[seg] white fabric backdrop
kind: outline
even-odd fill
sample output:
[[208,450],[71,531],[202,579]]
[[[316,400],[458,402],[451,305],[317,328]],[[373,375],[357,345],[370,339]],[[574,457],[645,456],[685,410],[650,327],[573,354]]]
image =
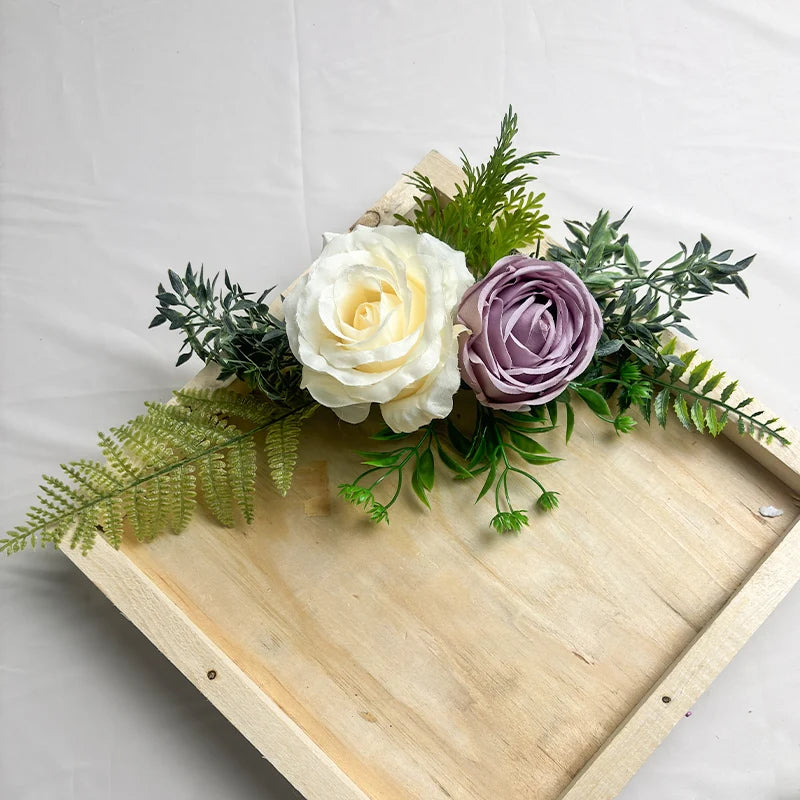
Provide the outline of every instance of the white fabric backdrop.
[[[706,347],[766,403],[797,424],[800,420],[798,220],[800,213],[800,10],[791,0],[674,2],[360,2],[124,2],[120,0],[0,0],[0,330],[1,526],[8,529],[24,514],[40,474],[64,459],[93,455],[94,433],[138,413],[144,399],[163,399],[197,369],[197,362],[173,370],[176,339],[164,329],[148,332],[154,287],[168,268],[203,262],[213,270],[227,266],[245,286],[283,285],[308,264],[324,230],[343,229],[431,146],[454,158],[460,145],[479,159],[487,153],[506,105],[512,101],[521,116],[521,146],[561,153],[539,169],[552,218],[586,218],[603,206],[619,213],[634,205],[629,228],[640,256],[664,257],[702,231],[717,245],[760,254],[748,276],[752,299],[718,297],[696,307],[694,328]],[[62,556],[50,553],[21,556],[0,564],[0,797],[21,800],[169,797],[175,800],[294,798],[298,796]],[[624,800],[789,800],[800,796],[800,590],[795,590],[624,791]]]

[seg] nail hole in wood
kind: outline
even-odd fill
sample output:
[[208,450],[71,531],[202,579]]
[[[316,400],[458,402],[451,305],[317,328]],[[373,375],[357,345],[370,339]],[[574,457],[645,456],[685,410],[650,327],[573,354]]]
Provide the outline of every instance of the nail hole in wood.
[[666,696],[666,695],[662,697],[662,701],[665,705],[666,704],[670,703],[672,698],[670,696]]
[[212,669],[207,672],[207,677],[209,680],[213,680],[217,677],[217,673],[216,670]]

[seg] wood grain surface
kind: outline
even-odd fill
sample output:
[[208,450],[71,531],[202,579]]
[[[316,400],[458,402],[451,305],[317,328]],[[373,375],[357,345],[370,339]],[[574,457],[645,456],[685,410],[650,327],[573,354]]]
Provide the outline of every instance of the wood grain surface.
[[[614,796],[800,576],[800,531],[796,495],[800,488],[797,450],[692,434],[672,420],[666,431],[644,427],[621,439],[588,414],[579,413],[568,450],[558,430],[544,443],[567,460],[541,469],[547,486],[561,493],[561,509],[552,513],[531,512],[531,527],[517,537],[499,537],[488,528],[491,504],[473,505],[474,489],[439,472],[431,512],[404,494],[387,525],[376,527],[336,496],[336,486],[359,471],[353,448],[364,447],[377,419],[353,428],[322,410],[305,429],[296,479],[288,497],[280,499],[262,472],[257,488],[256,523],[225,530],[199,511],[186,532],[143,545],[128,540],[119,553],[101,542],[87,558],[68,550],[68,555],[310,800],[395,800],[451,798],[455,800],[607,800]],[[375,225],[410,207],[409,187],[401,181],[359,221]],[[419,165],[446,194],[460,175],[457,167],[434,152]],[[786,509],[783,516],[765,519],[757,511],[764,504]],[[535,500],[522,483],[513,489],[529,507]],[[209,368],[196,381],[213,382]]]

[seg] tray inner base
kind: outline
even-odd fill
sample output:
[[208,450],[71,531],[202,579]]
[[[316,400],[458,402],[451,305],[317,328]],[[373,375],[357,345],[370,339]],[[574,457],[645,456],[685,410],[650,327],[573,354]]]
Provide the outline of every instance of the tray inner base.
[[[535,798],[554,800],[788,529],[797,513],[790,489],[728,440],[692,435],[673,421],[666,431],[643,426],[623,440],[588,414],[580,414],[568,449],[555,435],[546,444],[566,460],[537,472],[547,487],[560,492],[561,508],[548,514],[531,511],[531,527],[516,537],[499,537],[487,527],[493,508],[488,500],[472,505],[478,486],[453,481],[440,469],[429,512],[409,492],[393,510],[390,525],[375,526],[336,496],[336,486],[359,472],[353,448],[376,448],[366,437],[376,420],[355,429],[320,411],[305,431],[297,477],[288,498],[279,498],[260,469],[255,525],[224,530],[199,512],[186,533],[142,545],[126,542],[125,553],[372,798]],[[521,504],[531,508],[535,498],[526,484],[514,487]],[[783,516],[767,520],[757,513],[762,504],[786,509]]]

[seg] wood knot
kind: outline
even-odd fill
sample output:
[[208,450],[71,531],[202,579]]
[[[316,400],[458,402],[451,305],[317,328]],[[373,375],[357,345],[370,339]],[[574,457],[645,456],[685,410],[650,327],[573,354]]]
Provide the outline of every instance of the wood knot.
[[352,231],[356,226],[361,225],[369,227],[375,227],[379,225],[381,221],[381,216],[379,212],[373,209],[371,209],[361,216],[351,228]]

